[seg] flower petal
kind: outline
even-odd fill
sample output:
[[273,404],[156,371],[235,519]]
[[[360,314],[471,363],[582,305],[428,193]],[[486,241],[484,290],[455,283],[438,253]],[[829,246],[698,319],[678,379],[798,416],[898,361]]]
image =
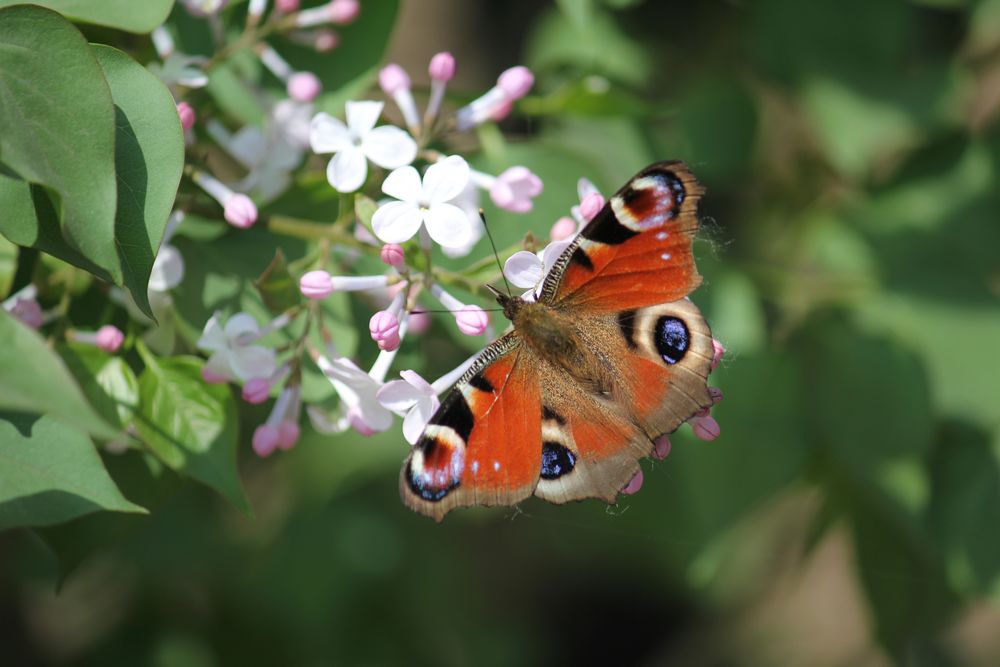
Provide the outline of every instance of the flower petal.
[[230,359],[231,353],[227,350],[222,350],[213,353],[206,362],[204,370],[215,376],[225,378],[231,380],[236,376],[230,363]]
[[219,312],[215,312],[206,323],[201,337],[197,343],[197,347],[205,351],[216,351],[228,349],[228,342],[221,321],[221,316]]
[[384,204],[377,209],[372,219],[373,231],[380,240],[386,243],[401,243],[414,237],[424,219],[415,203],[395,201]]
[[357,148],[352,146],[337,153],[331,160],[327,169],[328,182],[337,190],[344,193],[356,191],[363,185],[367,176],[367,162],[364,154]]
[[512,255],[504,264],[503,272],[510,283],[519,288],[533,288],[544,278],[543,264],[536,254],[528,251],[519,251]]
[[231,316],[227,322],[224,328],[225,335],[230,345],[248,343],[259,335],[260,331],[259,325],[254,317],[244,312],[240,312]]
[[310,145],[314,153],[334,153],[349,148],[352,144],[352,137],[346,125],[341,121],[324,112],[320,112],[314,116],[310,124],[309,137]]
[[462,247],[468,244],[472,236],[472,223],[464,211],[456,206],[445,203],[435,203],[423,216],[429,234],[435,242],[444,247]]
[[416,444],[428,422],[436,411],[439,404],[436,398],[431,401],[427,400],[419,402],[406,413],[403,422],[403,431],[404,437],[411,445]]
[[271,349],[254,345],[234,349],[229,355],[229,362],[236,377],[244,382],[251,379],[269,377],[275,373],[276,365],[275,352]]
[[411,370],[402,370],[399,375],[416,390],[425,397],[429,397],[436,396],[436,393],[432,386],[418,372]]
[[384,103],[375,101],[347,101],[346,108],[347,126],[354,135],[358,137],[363,137],[374,128],[384,106]]
[[572,243],[574,239],[569,239],[561,241],[556,241],[548,244],[542,254],[542,265],[544,273],[548,273],[562,254]]
[[470,178],[470,169],[468,163],[461,157],[456,155],[448,157],[429,166],[424,176],[423,183],[423,190],[428,202],[432,204],[446,202],[459,196],[466,187]]
[[385,408],[401,415],[412,407],[419,401],[425,398],[422,393],[406,381],[400,380],[394,380],[385,384],[376,394],[379,404]]
[[417,155],[417,144],[406,131],[393,126],[381,126],[370,131],[362,139],[361,149],[374,164],[387,169],[394,169],[411,163]]
[[382,191],[386,194],[400,200],[418,204],[423,197],[423,191],[419,175],[416,169],[411,166],[403,166],[392,171],[383,182]]
[[177,286],[183,278],[185,267],[182,255],[173,245],[165,244],[160,247],[153,264],[148,284],[148,288],[153,291],[164,292]]

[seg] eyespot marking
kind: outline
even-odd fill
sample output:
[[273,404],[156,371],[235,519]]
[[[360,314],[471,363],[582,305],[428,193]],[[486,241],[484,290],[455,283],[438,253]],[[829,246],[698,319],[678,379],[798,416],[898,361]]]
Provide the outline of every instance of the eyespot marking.
[[680,318],[669,316],[662,316],[657,321],[654,330],[654,340],[657,351],[666,363],[672,365],[678,363],[685,356],[690,344],[690,335],[686,324]]
[[473,413],[465,396],[459,392],[453,392],[452,399],[436,411],[428,425],[436,425],[453,429],[463,442],[468,442],[470,436],[475,423]]
[[626,310],[618,313],[617,320],[619,328],[626,342],[627,346],[631,349],[635,349],[639,346],[635,339],[635,331],[634,327],[636,312],[635,310]]
[[412,492],[424,500],[431,502],[438,502],[459,486],[464,463],[464,449],[461,444],[448,440],[446,432],[435,436],[422,439],[412,453],[405,472],[407,483]]
[[481,373],[478,373],[469,380],[469,385],[480,391],[487,393],[494,393],[495,389],[494,385]]
[[575,455],[567,448],[557,442],[548,441],[543,442],[542,453],[542,461],[540,477],[547,480],[556,479],[569,473],[574,469],[576,461]]
[[566,425],[566,419],[561,415],[546,405],[542,405],[542,417],[543,421],[554,421],[560,425]]
[[594,266],[586,252],[582,247],[577,247],[572,254],[570,258],[570,262],[574,263],[591,272],[594,270]]

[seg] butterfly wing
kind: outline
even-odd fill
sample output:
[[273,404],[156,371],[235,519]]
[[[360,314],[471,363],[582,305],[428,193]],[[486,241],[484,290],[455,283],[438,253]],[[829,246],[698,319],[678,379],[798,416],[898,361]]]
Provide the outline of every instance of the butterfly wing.
[[599,393],[557,372],[542,372],[542,467],[535,495],[557,503],[597,496],[611,502],[639,469],[638,459],[651,454],[655,437],[672,431],[700,410],[713,404],[706,384],[713,352],[711,332],[695,305],[686,298],[674,302],[615,313],[580,314],[579,334],[589,349],[600,352],[600,363],[609,367],[615,383]]
[[404,463],[400,478],[401,497],[407,506],[440,522],[452,508],[475,505],[512,505],[531,495],[539,479],[541,443],[540,387],[538,366],[529,362],[530,353],[513,331],[490,345],[449,392]]
[[696,269],[691,246],[698,227],[697,208],[704,189],[682,162],[662,162],[648,166],[616,193],[562,254],[544,281],[540,298],[544,302],[593,311],[625,310],[674,301],[687,295],[699,285],[701,279]]

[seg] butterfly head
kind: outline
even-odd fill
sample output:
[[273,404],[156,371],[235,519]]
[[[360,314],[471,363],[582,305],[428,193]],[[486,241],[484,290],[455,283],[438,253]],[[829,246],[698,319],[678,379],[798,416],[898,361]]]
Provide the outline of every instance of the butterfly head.
[[510,295],[503,292],[491,285],[487,284],[486,287],[495,297],[497,302],[503,310],[505,318],[513,322],[517,314],[526,303],[524,300],[517,296]]

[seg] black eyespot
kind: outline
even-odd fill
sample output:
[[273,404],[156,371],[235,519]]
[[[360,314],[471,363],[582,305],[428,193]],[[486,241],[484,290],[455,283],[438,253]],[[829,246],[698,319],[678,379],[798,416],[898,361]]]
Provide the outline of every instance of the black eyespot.
[[678,363],[684,356],[689,347],[690,339],[688,328],[681,319],[669,316],[663,316],[657,320],[655,330],[655,343],[657,350],[665,362],[671,365]]
[[558,443],[554,442],[544,442],[542,452],[542,461],[540,477],[547,480],[556,479],[571,472],[575,466],[576,460],[575,456],[570,450]]
[[461,439],[467,442],[475,425],[475,420],[470,407],[464,396],[459,391],[454,391],[448,397],[445,402],[432,417],[428,424],[444,426],[454,429]]
[[411,464],[407,463],[405,475],[410,490],[425,501],[434,502],[440,501],[460,484],[456,481],[447,485],[439,486],[433,485],[423,476],[414,475]]
[[[423,437],[416,445],[417,450],[412,455],[405,468],[405,477],[408,485],[412,492],[424,500],[432,502],[438,502],[460,485],[460,474],[462,466],[462,453],[452,445],[435,437]],[[412,456],[420,456],[421,472],[414,471]]]

